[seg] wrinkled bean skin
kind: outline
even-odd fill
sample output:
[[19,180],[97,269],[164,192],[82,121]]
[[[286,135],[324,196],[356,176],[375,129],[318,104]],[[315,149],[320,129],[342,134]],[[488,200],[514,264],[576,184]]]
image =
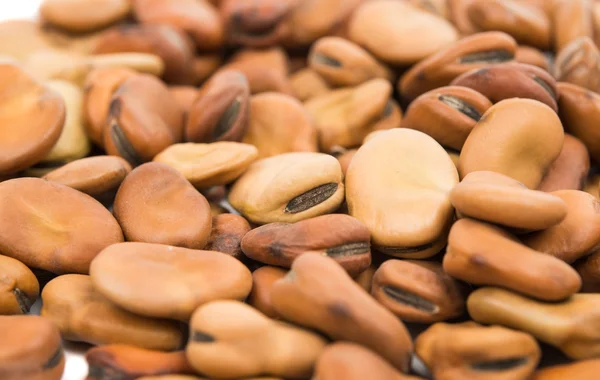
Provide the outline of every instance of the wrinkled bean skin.
[[[257,228],[247,233],[242,240],[241,247],[245,255],[257,261],[267,264],[289,268],[294,260],[299,256],[306,253],[313,253],[327,256],[333,258],[352,276],[359,274],[371,264],[370,245],[370,234],[366,227],[356,219],[344,214],[333,214],[320,216],[292,224],[276,223],[268,224]],[[322,231],[328,231],[324,235]]]
[[38,16],[15,21],[10,0],[0,1],[0,191],[0,380],[135,380],[598,380],[600,353],[600,0],[38,0]]
[[495,104],[505,99],[520,98],[534,99],[543,103],[550,107],[553,111],[558,112],[557,101],[558,96],[555,79],[547,72],[535,66],[518,63],[505,63],[491,66],[477,70],[469,71],[459,76],[451,82],[451,86],[462,86],[471,88],[481,93],[489,99]]
[[473,128],[492,104],[487,98],[476,91],[466,87],[454,86],[435,88],[420,96],[410,105],[400,127],[418,130],[428,134],[443,146],[460,151]]
[[499,63],[513,60],[517,49],[517,42],[507,34],[499,32],[487,32],[473,35],[460,40],[451,46],[421,61],[404,74],[398,83],[398,90],[404,99],[411,100],[426,92],[440,87],[447,86],[456,78],[463,74],[473,70],[480,69]]
[[371,293],[373,297],[404,321],[422,323],[432,323],[458,317],[464,313],[465,308],[466,290],[464,286],[444,272],[442,267],[439,263],[414,261],[388,260],[379,267],[373,276]]

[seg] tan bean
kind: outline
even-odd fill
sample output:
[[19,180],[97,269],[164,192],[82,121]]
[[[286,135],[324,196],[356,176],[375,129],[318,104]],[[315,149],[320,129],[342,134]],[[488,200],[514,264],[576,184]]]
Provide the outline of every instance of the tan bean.
[[0,342],[0,372],[3,380],[57,380],[61,379],[65,365],[65,360],[60,333],[54,324],[47,319],[37,316],[0,316],[0,330],[3,336]]
[[71,274],[57,277],[48,283],[42,291],[43,306],[40,314],[54,323],[59,329],[64,339],[72,341],[85,342],[96,345],[109,344],[125,344],[153,350],[174,350],[180,348],[184,338],[179,325],[175,322],[139,316],[116,306],[94,289],[90,276]]
[[504,287],[541,300],[552,301],[559,301],[567,298],[580,290],[581,286],[581,279],[575,270],[565,263],[556,258],[531,249],[519,243],[516,237],[497,227],[470,219],[461,219],[454,224],[450,232],[447,251],[443,261],[444,271],[455,278],[477,285],[487,285]]
[[312,328],[317,329],[334,339],[357,343],[371,349],[382,356],[400,371],[407,372],[412,350],[411,338],[402,322],[377,302],[347,275],[345,271],[331,258],[306,253],[295,260],[288,275],[274,284],[271,293],[271,301],[277,313],[287,320]]
[[509,99],[500,102],[491,107],[482,117],[466,140],[461,153],[458,169],[462,178],[474,171],[489,170],[510,176],[531,189],[537,188],[547,170],[559,155],[563,144],[564,134],[561,121],[551,108],[537,101],[528,99]]
[[98,202],[87,195],[63,185],[35,178],[18,178],[0,183],[0,212],[3,216],[0,222],[0,240],[3,254],[15,258],[30,267],[39,268],[55,273],[87,273],[92,260],[104,247],[123,241],[123,234],[119,225],[113,216]]
[[297,378],[303,378],[309,376],[316,360],[326,344],[326,340],[316,334],[282,322],[273,321],[251,307],[236,301],[215,301],[198,308],[192,317],[190,324],[190,340],[186,349],[187,358],[196,371],[217,378],[237,378],[250,376],[269,375]]
[[317,130],[309,112],[299,101],[291,96],[274,92],[266,92],[251,97],[249,106],[250,114],[247,132],[243,139],[245,143],[254,145],[258,149],[259,157],[264,158],[290,152],[318,152],[318,139]]
[[416,353],[430,369],[436,379],[505,379],[528,378],[535,370],[541,356],[541,351],[537,342],[531,335],[499,326],[483,326],[473,322],[465,322],[457,324],[436,323],[419,335],[415,342]]
[[406,65],[415,63],[428,56],[454,43],[458,38],[457,32],[452,25],[445,20],[412,6],[407,2],[400,2],[392,0],[382,0],[384,1],[369,2],[359,7],[351,18],[349,26],[349,34],[350,40],[364,47],[383,62],[393,65]]
[[572,359],[579,360],[597,357],[600,350],[598,343],[598,324],[600,320],[599,294],[575,294],[563,302],[555,303],[548,303],[527,298],[507,290],[496,288],[480,288],[471,294],[466,302],[470,316],[477,322],[487,324],[497,324],[529,333],[541,341],[557,347]]
[[485,32],[466,37],[426,58],[415,65],[402,76],[397,87],[402,97],[407,100],[411,100],[431,90],[448,85],[457,77],[472,70],[484,68],[490,65],[514,60],[517,47],[516,41],[506,33],[498,32]]
[[287,153],[256,161],[235,183],[231,189],[228,199],[232,206],[250,221],[259,224],[263,224],[275,222],[284,222],[289,223],[332,212],[338,208],[344,199],[344,187],[340,165],[334,157],[319,153]]
[[[348,169],[346,180],[349,213],[366,225],[372,235],[372,243],[375,249],[393,256],[411,258],[423,258],[432,256],[441,250],[446,243],[447,234],[453,219],[453,210],[449,198],[449,192],[458,182],[458,176],[454,165],[442,147],[430,137],[421,132],[408,129],[397,129],[379,132],[362,146],[355,155]],[[422,173],[430,173],[424,178]]]
[[239,260],[243,260],[244,256],[242,252],[241,244],[243,237],[252,229],[244,217],[232,214],[222,214],[215,216],[213,214],[212,223],[212,231],[205,249],[208,250],[222,252],[234,257]]
[[389,260],[381,265],[374,274],[371,293],[376,300],[404,321],[422,323],[433,323],[461,316],[465,310],[466,288],[443,271],[442,265],[436,262]]
[[152,375],[175,373],[193,373],[192,369],[188,363],[184,351],[177,351],[168,353],[144,349],[133,346],[118,344],[113,344],[93,348],[86,352],[85,358],[88,364],[89,372],[87,380],[103,380],[109,377],[136,378]]
[[245,255],[257,261],[267,264],[289,268],[297,257],[306,253],[311,253],[331,257],[343,267],[352,276],[356,276],[371,264],[370,243],[370,235],[368,229],[359,221],[351,216],[340,214],[318,216],[291,224],[285,223],[272,223],[257,228],[247,233],[243,238],[241,247]]
[[47,156],[59,139],[64,125],[66,110],[65,104],[61,96],[52,90],[36,81],[19,67],[13,64],[0,62],[0,82],[4,84],[0,96],[1,103],[0,110],[0,123],[4,126],[0,131],[0,175],[12,174],[36,164]]
[[252,273],[253,281],[253,285],[252,290],[248,297],[248,304],[250,305],[270,318],[277,319],[281,319],[271,303],[271,291],[275,282],[285,277],[287,273],[287,270],[270,266],[264,266],[257,269]]
[[40,287],[37,279],[29,268],[19,261],[9,257],[0,255],[0,315],[27,314],[33,304],[39,296]]
[[541,230],[554,226],[561,222],[567,214],[567,204],[558,196],[528,189],[522,184],[514,179],[499,173],[488,171],[476,171],[468,174],[450,193],[450,198],[459,215],[493,223],[508,227],[515,228],[522,231]]
[[162,163],[152,162],[143,165],[133,170],[125,179],[118,190],[114,204],[114,215],[119,222],[128,241],[134,241],[150,243],[167,244],[196,249],[202,249],[206,244],[210,235],[212,224],[209,204],[204,196],[197,191],[178,171]]

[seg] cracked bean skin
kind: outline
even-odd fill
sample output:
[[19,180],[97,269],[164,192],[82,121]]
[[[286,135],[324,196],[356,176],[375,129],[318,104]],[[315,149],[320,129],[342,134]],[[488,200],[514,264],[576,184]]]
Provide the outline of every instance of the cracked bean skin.
[[[230,204],[252,223],[263,224],[277,222],[291,223],[324,214],[330,213],[337,209],[344,200],[344,187],[340,165],[334,157],[319,153],[299,152],[297,153],[288,153],[256,161],[235,183],[231,189],[228,197]],[[306,177],[306,173],[314,174]]]
[[410,105],[400,127],[422,131],[432,137],[443,146],[460,151],[473,128],[492,104],[487,98],[476,91],[466,87],[454,86],[447,86],[434,89],[420,96]]
[[494,171],[511,177],[525,185],[530,189],[536,189],[541,182],[544,175],[555,160],[560,154],[564,139],[564,133],[561,121],[553,110],[545,104],[534,100],[513,98],[501,101],[488,109],[467,138],[460,155],[458,168],[461,178],[474,171]]
[[443,259],[443,268],[447,273],[456,278],[472,284],[482,285],[499,286],[545,301],[561,301],[579,291],[581,287],[581,279],[575,270],[561,260],[546,254],[531,249],[519,242],[516,237],[498,227],[470,219],[461,219],[454,224],[449,235],[447,252]]
[[343,342],[338,342],[330,345],[326,348],[320,356],[316,364],[314,378],[321,380],[334,380],[342,378],[348,380],[360,380],[368,378],[372,378],[394,380],[417,380],[422,378],[406,375],[398,371],[382,358],[372,351],[362,346],[353,343]]
[[315,217],[291,224],[281,223],[273,223],[261,226],[245,234],[241,247],[244,254],[252,259],[266,264],[289,268],[297,257],[306,253],[318,254],[333,258],[352,276],[356,276],[371,264],[370,235],[366,227],[359,221],[351,216],[340,214],[332,214]]
[[0,377],[4,380],[60,380],[65,366],[65,359],[60,332],[52,322],[45,318],[27,315],[29,316],[0,316],[0,331],[3,337],[0,343]]
[[474,322],[465,322],[456,324],[436,323],[419,335],[415,342],[415,350],[417,355],[431,371],[436,379],[444,380],[475,379],[527,379],[535,370],[541,356],[541,351],[537,342],[531,335],[499,326],[483,326]]
[[375,299],[404,321],[420,323],[433,323],[461,316],[465,312],[466,289],[463,285],[444,272],[441,263],[411,260],[388,260],[381,265],[374,274],[371,293]]
[[144,317],[127,311],[115,305],[94,288],[89,275],[67,274],[55,278],[46,285],[42,292],[43,306],[41,310],[41,315],[54,323],[59,329],[65,340],[90,343],[94,345],[117,344],[125,344],[153,350],[169,351],[179,349],[184,342],[184,337],[179,324],[174,321]]
[[[187,322],[196,308],[213,300],[224,299],[242,300],[246,298],[252,287],[251,273],[239,260],[220,252],[188,249],[157,244],[137,243],[128,242],[111,246],[101,252],[93,262],[90,269],[90,276],[95,289],[117,305],[133,313],[150,317],[176,319]],[[144,274],[138,277],[131,277],[137,271]]]
[[209,204],[205,197],[190,184],[181,173],[165,164],[157,162],[150,162],[142,165],[133,170],[125,179],[119,188],[115,198],[113,214],[119,222],[128,241],[174,245],[194,249],[201,249],[205,247],[211,232],[212,222]]
[[558,348],[570,358],[576,360],[583,360],[598,357],[600,350],[598,328],[600,321],[599,294],[575,294],[563,302],[548,302],[537,301],[500,288],[484,287],[472,292],[467,301],[468,312],[474,321],[484,324],[497,324],[529,333],[542,342],[549,344]]
[[188,363],[184,351],[163,352],[144,349],[133,346],[120,344],[113,344],[93,348],[88,351],[85,356],[89,369],[88,380],[104,380],[114,378],[122,378],[126,379],[147,376],[179,373],[184,374],[193,374],[193,370]]
[[[458,182],[458,175],[455,167],[445,150],[432,138],[421,132],[408,129],[396,129],[379,132],[358,149],[347,171],[346,182],[349,213],[366,225],[371,234],[374,249],[395,257],[414,258],[424,258],[433,256],[441,250],[446,243],[447,234],[453,219],[454,211],[449,198],[450,191]],[[421,173],[436,172],[424,178]]]
[[558,196],[540,191],[530,190],[516,180],[500,173],[488,171],[476,171],[470,173],[456,186],[451,190],[450,199],[460,217],[468,217],[496,224],[514,229],[519,233],[547,229],[561,222],[567,216],[567,204]]
[[40,291],[40,287],[37,279],[29,268],[19,261],[9,257],[0,255],[0,315],[27,314],[33,304],[39,296]]
[[463,38],[452,45],[419,62],[406,72],[399,81],[397,87],[403,99],[412,100],[425,93],[440,87],[447,86],[456,78],[463,74],[472,70],[484,68],[491,65],[514,60],[517,47],[516,41],[510,35],[500,32],[484,32]]
[[404,324],[376,301],[341,268],[333,259],[319,255],[305,254],[295,260],[288,275],[274,284],[271,293],[271,301],[277,313],[285,319],[301,325],[319,330],[335,340],[343,340],[356,343],[371,349],[380,355],[401,372],[407,372],[413,347],[411,339]]
[[281,376],[288,378],[305,378],[311,375],[315,361],[326,345],[326,340],[317,334],[283,322],[272,320],[246,304],[236,301],[214,301],[199,308],[195,311],[190,322],[190,341],[186,348],[187,359],[196,371],[217,378],[239,378],[263,375]]

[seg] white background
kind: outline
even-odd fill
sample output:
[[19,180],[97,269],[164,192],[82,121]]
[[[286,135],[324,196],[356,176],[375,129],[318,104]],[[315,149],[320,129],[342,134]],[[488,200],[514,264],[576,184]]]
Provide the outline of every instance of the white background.
[[36,11],[40,4],[42,0],[0,0],[0,21],[11,19],[16,19],[29,18],[36,13]]

